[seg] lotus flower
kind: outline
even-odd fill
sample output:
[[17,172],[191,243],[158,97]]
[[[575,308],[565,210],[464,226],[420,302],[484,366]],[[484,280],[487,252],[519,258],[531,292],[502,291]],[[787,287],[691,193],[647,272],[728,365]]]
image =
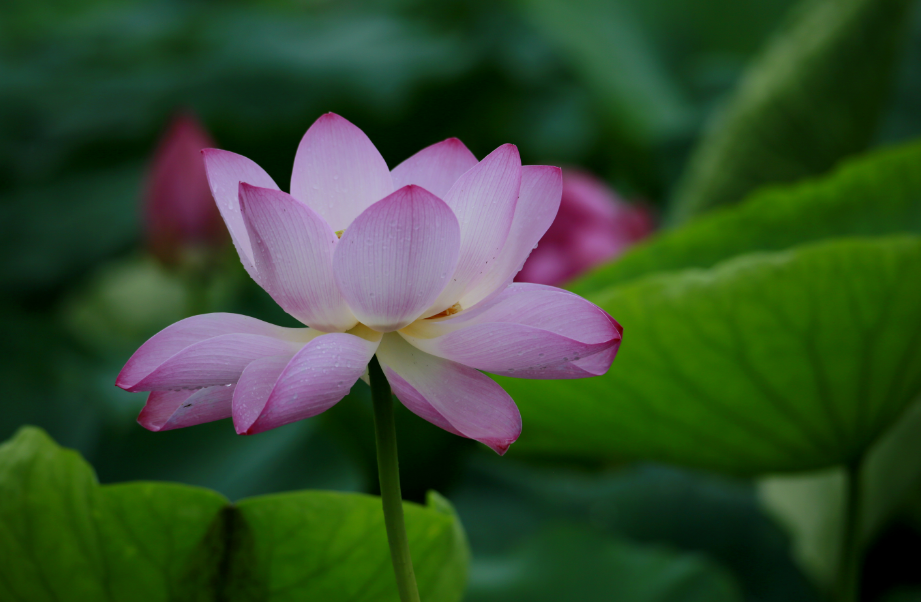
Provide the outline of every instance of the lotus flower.
[[632,205],[624,201],[604,183],[588,173],[566,169],[563,176],[562,202],[556,218],[516,278],[517,281],[556,285],[565,283],[594,267],[618,256],[631,246],[653,232],[654,224],[649,210],[640,205]]
[[188,318],[156,334],[132,356],[117,378],[117,386],[130,391],[152,391],[138,421],[151,431],[169,430],[232,416],[238,434],[257,433],[324,412],[345,396],[376,354],[395,395],[411,411],[449,432],[482,442],[501,454],[519,437],[522,422],[517,407],[501,386],[480,371],[525,378],[580,378],[604,374],[620,346],[622,327],[600,308],[571,293],[544,285],[512,284],[512,280],[556,214],[561,196],[561,171],[553,166],[521,166],[516,146],[505,144],[480,161],[457,139],[449,139],[424,149],[390,171],[371,141],[355,125],[332,113],[320,117],[304,135],[295,156],[290,195],[281,191],[269,175],[249,159],[223,150],[203,150],[211,189],[246,271],[289,313],[308,328],[283,328],[237,314],[208,314]]
[[196,119],[187,113],[175,117],[159,143],[149,169],[144,197],[145,226],[149,249],[156,257],[166,263],[176,263],[185,251],[200,248],[212,248],[226,244],[227,233],[210,193],[207,176],[200,155],[202,149],[213,146],[213,141]]

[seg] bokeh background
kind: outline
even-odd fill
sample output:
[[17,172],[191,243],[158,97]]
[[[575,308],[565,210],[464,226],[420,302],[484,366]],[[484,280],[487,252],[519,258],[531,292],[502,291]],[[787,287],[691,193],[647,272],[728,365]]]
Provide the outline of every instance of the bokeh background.
[[[810,6],[788,0],[582,0],[325,2],[321,1],[5,0],[0,7],[0,271],[0,441],[25,424],[37,425],[87,458],[103,483],[145,479],[177,481],[216,489],[230,498],[305,488],[376,492],[372,421],[367,388],[360,382],[343,402],[322,416],[253,437],[237,437],[227,421],[164,433],[148,433],[134,422],[145,397],[114,388],[115,375],[138,345],[160,329],[194,312],[231,311],[287,326],[296,323],[248,278],[228,245],[171,261],[152,252],[149,214],[144,213],[156,148],[177,115],[194,115],[218,146],[256,160],[284,189],[300,136],[322,112],[338,112],[367,132],[391,167],[419,149],[449,136],[459,137],[479,158],[506,141],[517,144],[524,163],[570,166],[594,173],[626,199],[643,204],[666,228],[684,218],[673,200],[693,187],[686,176],[702,140],[739,97],[761,57]],[[769,508],[759,480],[605,454],[516,453],[516,445],[502,458],[401,411],[398,416],[404,495],[417,501],[434,488],[454,502],[474,551],[467,601],[564,600],[684,601],[691,600],[808,601],[824,599],[823,587],[795,547],[798,535]],[[827,121],[828,138],[849,138],[817,149],[805,139],[791,165],[774,171],[779,182],[823,173],[848,157],[921,137],[921,8],[915,0],[851,33],[860,41],[828,76],[841,87],[824,96],[809,89],[789,119],[806,129],[835,113],[836,102],[862,102],[858,118]],[[921,487],[911,509],[895,515],[868,545],[863,581],[863,600],[921,600]],[[826,0],[826,22],[850,11],[857,1]],[[529,437],[528,399],[518,399],[524,418],[523,441]],[[631,353],[629,322],[621,355]],[[885,44],[873,46],[874,26]]]

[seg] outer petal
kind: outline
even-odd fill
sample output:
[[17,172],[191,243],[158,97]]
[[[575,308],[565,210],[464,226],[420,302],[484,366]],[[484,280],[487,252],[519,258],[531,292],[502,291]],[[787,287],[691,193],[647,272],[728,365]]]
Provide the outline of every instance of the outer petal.
[[481,280],[460,299],[461,307],[470,307],[504,290],[521,269],[530,254],[553,222],[560,207],[562,191],[562,173],[559,168],[547,166],[523,166],[521,172],[521,182],[520,193],[509,235],[496,261],[490,263],[489,269]]
[[456,302],[488,272],[489,266],[497,260],[508,236],[515,211],[521,180],[521,165],[517,147],[507,143],[497,149],[460,177],[445,196],[445,201],[454,212],[461,226],[461,243],[457,266],[450,281],[426,315],[433,315],[445,310]]
[[213,313],[187,318],[166,328],[144,343],[130,358],[117,377],[116,386],[129,391],[148,390],[138,387],[139,383],[175,355],[196,344],[223,335],[240,334],[255,335],[277,339],[282,343],[286,342],[303,344],[318,334],[307,329],[296,329],[279,327],[247,316],[225,313]]
[[127,391],[147,391],[189,389],[231,384],[236,383],[242,372],[251,362],[262,357],[277,355],[286,355],[291,356],[298,351],[302,344],[259,335],[245,334],[229,334],[212,338],[192,345],[175,354]]
[[410,184],[419,185],[440,198],[444,198],[455,182],[467,171],[477,165],[477,159],[458,138],[450,138],[426,148],[413,155],[394,168],[391,173],[395,190]]
[[398,398],[410,409],[422,417],[447,430],[482,442],[502,455],[521,433],[521,419],[517,408],[510,396],[494,381],[474,369],[427,354],[412,346],[396,333],[389,333],[384,336],[377,353],[379,361]]
[[363,211],[373,203],[385,197],[394,190],[391,177],[385,161],[369,139],[361,130],[340,116],[330,113],[320,117],[308,130],[300,142],[294,162],[291,184],[291,195],[304,202],[326,220],[334,231],[345,229]]
[[328,224],[311,209],[284,192],[240,183],[240,200],[247,229],[254,246],[254,259],[264,288],[283,309],[302,322],[325,332],[345,331],[355,326],[357,321],[342,297],[333,277],[332,256],[338,239]]
[[333,263],[336,280],[343,295],[359,321],[375,330],[386,332],[402,328],[417,318],[435,299],[445,286],[457,262],[460,233],[457,219],[445,203],[419,186],[407,186],[371,206],[359,216],[345,232],[335,251]]
[[618,323],[600,308],[574,294],[547,286],[528,284],[513,284],[493,300],[471,310],[449,318],[421,321],[400,332],[408,341],[425,352],[485,371],[515,377],[544,379],[577,378],[600,375],[607,371],[621,342],[622,329]]
[[381,335],[362,328],[367,338],[345,333],[333,333],[318,337],[309,343],[288,362],[280,358],[266,358],[249,366],[240,381],[233,403],[234,424],[239,434],[254,434],[319,414],[329,408],[343,398],[365,370],[379,343]]
[[249,427],[257,420],[279,377],[291,360],[293,356],[273,356],[262,358],[253,362],[246,367],[238,382],[232,405],[232,413],[235,429],[238,434],[246,434]]
[[231,402],[236,385],[208,387],[194,391],[152,391],[138,418],[138,422],[145,428],[154,432],[186,427],[231,417]]
[[278,186],[266,172],[254,162],[240,155],[217,149],[204,149],[202,152],[210,188],[243,265],[253,279],[260,283],[256,269],[252,245],[241,213],[238,196],[239,184],[243,182],[256,186],[278,190]]

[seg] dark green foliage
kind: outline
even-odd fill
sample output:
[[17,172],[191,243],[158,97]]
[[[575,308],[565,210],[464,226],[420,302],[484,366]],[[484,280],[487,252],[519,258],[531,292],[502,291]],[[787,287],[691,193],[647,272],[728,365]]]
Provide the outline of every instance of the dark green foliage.
[[911,0],[806,0],[785,31],[775,39],[746,74],[724,109],[712,122],[690,160],[671,205],[670,220],[675,225],[717,206],[739,202],[749,193],[767,184],[792,181],[831,169],[841,158],[864,149],[875,136],[882,108],[892,89],[891,81],[911,4]]

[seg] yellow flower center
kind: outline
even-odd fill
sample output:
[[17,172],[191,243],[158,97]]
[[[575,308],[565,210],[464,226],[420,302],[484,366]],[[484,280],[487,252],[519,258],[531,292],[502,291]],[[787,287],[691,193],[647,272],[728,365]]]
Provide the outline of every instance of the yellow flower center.
[[461,311],[461,306],[459,302],[453,305],[445,310],[437,314],[430,316],[425,319],[433,319],[451,316]]

